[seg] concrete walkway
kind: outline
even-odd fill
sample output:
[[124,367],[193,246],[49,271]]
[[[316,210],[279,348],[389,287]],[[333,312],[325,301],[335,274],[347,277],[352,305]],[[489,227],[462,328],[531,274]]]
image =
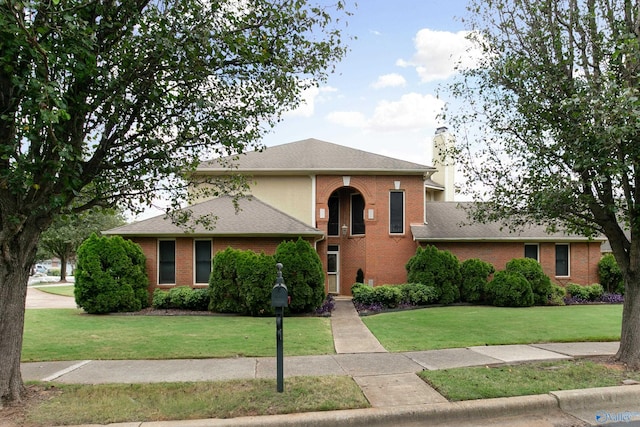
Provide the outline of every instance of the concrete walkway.
[[370,353],[385,353],[387,351],[364,324],[361,320],[350,298],[338,297],[335,302],[335,306],[331,316],[331,323],[335,349],[337,354]]
[[[398,353],[388,353],[363,323],[349,299],[338,299],[331,321],[336,354],[330,355],[284,357],[284,379],[297,376],[347,375],[353,377],[371,404],[373,409],[266,417],[253,417],[231,420],[209,420],[154,423],[128,423],[127,426],[171,427],[184,426],[202,427],[207,426],[271,425],[295,426],[299,425],[328,426],[424,425],[425,421],[448,420],[454,425],[484,425],[481,420],[507,418],[503,425],[525,425],[546,426],[557,425],[546,418],[573,420],[577,423],[560,425],[600,425],[608,423],[603,417],[615,418],[620,413],[628,414],[628,420],[637,423],[624,426],[640,425],[640,385],[556,392],[545,395],[451,403],[416,376],[415,372],[471,366],[487,366],[530,361],[559,360],[598,355],[614,355],[620,344],[616,342],[486,346]],[[22,363],[23,379],[85,384],[112,383],[139,383],[181,381],[214,381],[235,379],[276,378],[276,357],[248,358],[170,360],[94,360]],[[72,298],[58,297],[28,288],[27,307],[45,306],[54,309],[57,300],[65,308]],[[531,422],[522,424],[525,419]]]

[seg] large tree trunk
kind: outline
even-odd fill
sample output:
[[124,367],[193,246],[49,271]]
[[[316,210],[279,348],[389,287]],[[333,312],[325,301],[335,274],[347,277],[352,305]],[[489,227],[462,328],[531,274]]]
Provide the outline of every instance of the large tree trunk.
[[25,313],[25,305],[27,288],[30,269],[35,256],[37,243],[40,233],[39,229],[34,226],[29,227],[25,224],[16,234],[0,233],[0,397],[0,407],[7,403],[21,400],[25,392],[20,369]]
[[625,290],[622,323],[620,347],[615,357],[629,366],[637,369],[640,368],[640,282],[636,275],[625,274]]

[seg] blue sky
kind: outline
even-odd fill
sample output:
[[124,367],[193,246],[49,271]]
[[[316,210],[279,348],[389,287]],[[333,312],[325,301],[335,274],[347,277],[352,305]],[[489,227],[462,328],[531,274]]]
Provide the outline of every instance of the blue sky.
[[424,164],[431,165],[431,141],[437,127],[447,124],[437,119],[437,115],[449,97],[445,88],[453,74],[454,59],[463,57],[469,60],[474,54],[464,52],[468,47],[461,18],[466,16],[466,0],[359,0],[357,7],[350,9],[355,13],[348,20],[347,32],[358,38],[349,42],[350,51],[331,76],[326,84],[305,94],[306,104],[285,116],[284,120],[263,141],[268,146],[310,138],[315,138],[371,152]]

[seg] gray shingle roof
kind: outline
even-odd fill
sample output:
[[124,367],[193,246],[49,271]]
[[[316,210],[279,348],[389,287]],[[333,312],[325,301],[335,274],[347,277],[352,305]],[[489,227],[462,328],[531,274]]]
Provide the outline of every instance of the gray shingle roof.
[[[281,236],[285,237],[298,236],[307,237],[324,235],[322,231],[312,227],[277,209],[253,197],[238,199],[240,210],[236,212],[231,197],[225,196],[193,205],[187,208],[193,212],[194,216],[210,214],[216,215],[218,219],[213,229],[208,229],[202,225],[195,225],[189,235],[198,236],[229,236],[244,237],[248,236],[277,237]],[[105,231],[104,234],[130,236],[177,236],[184,235],[187,230],[176,225],[164,215],[155,217]]]
[[[251,152],[240,155],[236,163],[238,172],[276,172],[280,173],[311,172],[330,174],[364,174],[368,173],[385,174],[421,174],[434,170],[433,167],[396,159],[355,149],[316,139],[307,139],[299,141],[268,147],[260,152]],[[197,170],[201,172],[218,173],[229,173],[215,159],[202,163]]]
[[[449,202],[426,202],[426,216],[427,224],[421,225],[412,225],[411,230],[416,241],[431,241],[522,241],[536,242],[551,241],[555,242],[588,241],[586,237],[562,232],[548,233],[544,226],[533,225],[523,230],[516,232],[511,231],[497,222],[487,223],[471,223],[464,208],[469,206],[469,203]],[[598,238],[592,240],[601,241],[605,238]]]

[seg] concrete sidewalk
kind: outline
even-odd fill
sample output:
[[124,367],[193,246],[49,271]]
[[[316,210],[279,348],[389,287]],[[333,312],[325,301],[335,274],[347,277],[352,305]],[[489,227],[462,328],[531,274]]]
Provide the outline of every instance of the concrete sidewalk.
[[[451,403],[415,375],[418,371],[473,366],[486,366],[533,361],[569,359],[579,357],[616,354],[618,342],[485,346],[399,353],[388,353],[359,318],[350,300],[339,299],[331,319],[336,355],[284,357],[284,378],[301,376],[345,375],[353,377],[371,404],[371,409],[221,420],[209,420],[150,423],[127,423],[122,426],[174,427],[181,426],[314,426],[347,425],[351,426],[414,425],[435,424],[439,421],[453,425],[489,425],[505,419],[504,425],[529,425],[552,426],[560,419],[568,423],[560,425],[599,425],[626,420],[625,426],[640,425],[640,385],[556,392],[545,395]],[[276,357],[248,358],[169,360],[130,360],[120,361],[96,360],[26,363],[22,365],[23,379],[85,384],[202,381],[261,378],[276,378]],[[34,290],[27,293],[33,298]]]

